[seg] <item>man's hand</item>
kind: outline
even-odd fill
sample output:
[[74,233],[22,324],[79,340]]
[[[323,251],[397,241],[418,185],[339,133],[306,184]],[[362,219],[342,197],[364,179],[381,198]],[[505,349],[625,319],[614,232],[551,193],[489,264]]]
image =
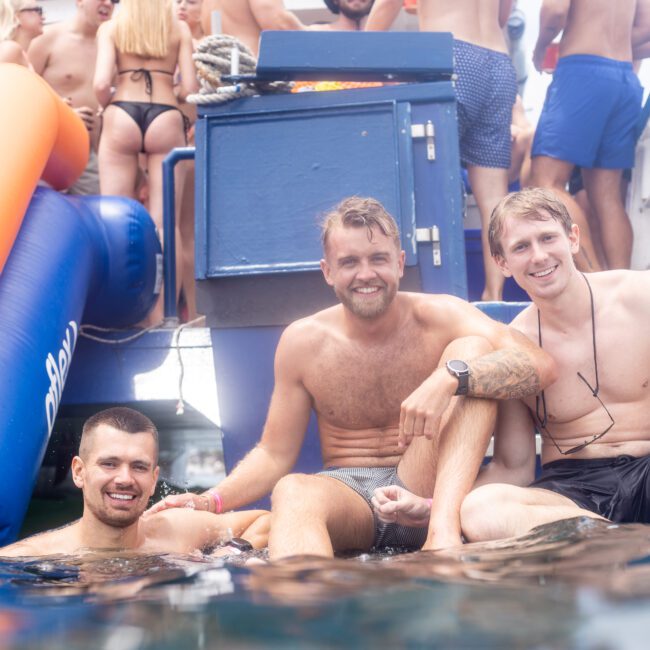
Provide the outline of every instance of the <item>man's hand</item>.
[[145,515],[150,515],[172,508],[181,508],[183,507],[198,510],[210,511],[210,497],[206,495],[200,495],[192,493],[185,493],[183,494],[169,495],[158,502],[146,511]]
[[85,106],[73,108],[73,109],[82,120],[86,127],[89,132],[93,131],[95,123],[95,112],[92,108]]
[[453,377],[443,368],[439,368],[404,400],[401,404],[398,442],[399,446],[407,446],[415,436],[424,436],[428,439],[433,439],[439,430],[442,416],[455,393],[458,385],[457,379]]
[[533,64],[535,68],[539,73],[543,72],[543,65],[546,52],[546,48],[542,48],[536,47],[533,53]]
[[430,500],[418,496],[401,487],[394,485],[375,489],[371,502],[380,521],[387,523],[397,523],[402,526],[413,527],[424,527],[428,526],[430,514]]

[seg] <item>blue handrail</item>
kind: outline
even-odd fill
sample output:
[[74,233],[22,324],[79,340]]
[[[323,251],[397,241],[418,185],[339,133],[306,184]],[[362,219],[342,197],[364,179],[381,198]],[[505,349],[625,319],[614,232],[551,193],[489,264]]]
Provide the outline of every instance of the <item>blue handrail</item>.
[[174,171],[177,163],[184,160],[195,160],[195,147],[182,147],[174,149],[167,155],[162,164],[163,186],[163,226],[164,234],[163,267],[165,292],[164,299],[164,312],[165,322],[169,319],[177,320],[176,290],[175,241],[175,192]]

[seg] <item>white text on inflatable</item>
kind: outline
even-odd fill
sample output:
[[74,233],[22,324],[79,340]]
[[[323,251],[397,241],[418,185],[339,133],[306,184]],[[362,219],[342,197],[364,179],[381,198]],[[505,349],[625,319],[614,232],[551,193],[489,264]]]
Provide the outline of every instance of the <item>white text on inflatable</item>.
[[63,390],[72,358],[77,339],[78,327],[75,321],[70,321],[66,327],[65,336],[56,358],[49,352],[46,358],[45,369],[50,381],[50,386],[48,392],[45,397],[45,408],[48,426],[48,436],[51,434],[56,414],[59,407]]

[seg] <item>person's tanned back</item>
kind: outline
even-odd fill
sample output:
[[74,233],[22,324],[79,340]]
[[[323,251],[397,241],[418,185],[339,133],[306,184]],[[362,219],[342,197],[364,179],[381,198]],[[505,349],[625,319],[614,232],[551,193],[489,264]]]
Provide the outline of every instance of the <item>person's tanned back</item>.
[[448,31],[453,33],[455,38],[503,52],[507,52],[503,34],[501,30],[510,12],[511,0],[420,0],[418,7],[420,31]]
[[592,54],[625,61],[632,61],[631,35],[637,6],[637,0],[621,0],[614,2],[607,0],[571,0],[569,11],[560,46],[560,56],[566,56],[572,54]]
[[206,33],[211,33],[211,13],[217,10],[220,14],[222,33],[233,36],[243,43],[257,56],[258,51],[260,34],[262,30],[268,29],[283,30],[302,29],[303,26],[294,14],[285,9],[282,0],[212,0],[204,2],[203,10],[203,28]]

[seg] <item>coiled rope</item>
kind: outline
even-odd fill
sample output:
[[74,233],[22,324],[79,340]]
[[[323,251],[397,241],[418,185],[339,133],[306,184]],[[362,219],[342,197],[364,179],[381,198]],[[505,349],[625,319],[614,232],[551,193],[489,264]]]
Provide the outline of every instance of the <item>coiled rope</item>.
[[[225,85],[222,81],[222,76],[231,74],[244,75],[255,75],[257,61],[249,48],[232,36],[219,34],[205,37],[200,42],[193,56],[197,71],[197,75],[200,85],[199,93],[188,96],[187,102],[197,104],[222,103],[243,97],[264,94],[289,92],[292,86],[291,82],[275,81],[247,80],[239,82],[235,85]],[[239,63],[237,72],[232,70],[233,49],[237,50]]]

